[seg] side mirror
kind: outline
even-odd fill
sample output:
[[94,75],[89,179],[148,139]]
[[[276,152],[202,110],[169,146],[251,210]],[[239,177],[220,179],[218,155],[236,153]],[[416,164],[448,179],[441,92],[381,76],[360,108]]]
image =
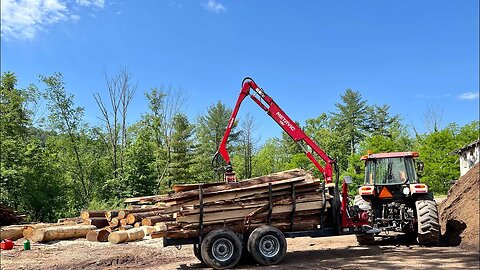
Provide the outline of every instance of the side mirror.
[[417,173],[422,174],[424,170],[424,162],[422,161],[417,161],[417,169],[416,167]]
[[345,176],[343,180],[344,180],[346,184],[352,184],[353,183],[352,178],[351,176]]

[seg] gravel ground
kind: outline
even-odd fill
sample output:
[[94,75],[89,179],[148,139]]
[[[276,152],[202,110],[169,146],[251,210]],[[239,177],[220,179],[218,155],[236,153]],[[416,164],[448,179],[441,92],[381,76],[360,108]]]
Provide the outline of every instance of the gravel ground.
[[[302,238],[288,239],[288,252],[284,261],[276,266],[264,267],[250,263],[238,265],[237,269],[456,269],[479,269],[479,251],[470,251],[454,247],[441,246],[435,247],[425,247],[403,243],[401,239],[393,240],[393,237],[377,241],[377,245],[364,247],[357,245],[355,237],[350,235],[333,237],[317,238]],[[31,251],[22,251],[23,240],[18,240],[14,250],[1,252],[1,269],[123,269],[204,269],[194,256],[190,245],[179,250],[174,247],[162,248],[162,239],[155,239],[116,245],[105,243],[89,242],[83,239],[68,241],[62,241],[45,244],[33,244]]]

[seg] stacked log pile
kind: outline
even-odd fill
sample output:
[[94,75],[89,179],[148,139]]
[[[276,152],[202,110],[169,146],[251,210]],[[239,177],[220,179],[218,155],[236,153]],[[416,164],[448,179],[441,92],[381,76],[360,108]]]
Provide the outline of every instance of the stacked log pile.
[[89,232],[86,236],[88,241],[109,242],[115,244],[124,242],[128,242],[138,240],[150,235],[154,231],[156,230],[154,226],[156,222],[167,221],[171,221],[175,220],[172,216],[165,213],[165,206],[145,205],[141,206],[135,205],[131,205],[128,209],[104,211],[82,211],[81,215],[84,224],[95,225],[96,229]]
[[162,211],[166,214],[171,214],[175,217],[175,221],[165,220],[157,226],[160,231],[152,233],[152,238],[161,237],[184,238],[197,237],[200,232],[200,222],[202,222],[204,233],[217,228],[227,226],[232,230],[238,232],[244,232],[252,230],[261,225],[269,223],[273,226],[285,231],[311,230],[321,224],[320,213],[330,207],[328,193],[324,197],[320,191],[320,181],[300,168],[270,175],[248,179],[235,183],[211,185],[207,187],[190,185],[176,188],[177,192],[168,195],[152,196],[126,199],[126,202],[147,203],[162,203],[168,206]]
[[25,215],[21,215],[4,205],[0,203],[0,226],[4,226],[21,223]]

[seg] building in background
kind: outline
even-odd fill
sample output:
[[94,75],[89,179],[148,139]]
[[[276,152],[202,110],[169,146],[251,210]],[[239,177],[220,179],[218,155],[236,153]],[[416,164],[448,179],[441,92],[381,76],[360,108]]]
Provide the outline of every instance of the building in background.
[[479,162],[480,156],[480,139],[479,139],[461,148],[454,151],[454,153],[459,154],[460,164],[460,176],[462,176],[470,170],[473,166]]

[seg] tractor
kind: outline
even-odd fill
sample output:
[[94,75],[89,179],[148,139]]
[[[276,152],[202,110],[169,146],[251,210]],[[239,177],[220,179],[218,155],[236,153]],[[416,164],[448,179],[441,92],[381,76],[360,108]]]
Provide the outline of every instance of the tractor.
[[418,173],[423,172],[423,162],[416,160],[420,155],[416,152],[404,152],[382,153],[373,154],[369,153],[361,158],[365,163],[365,177],[364,184],[359,187],[359,192],[354,201],[354,208],[367,213],[369,223],[366,227],[363,234],[357,234],[357,241],[362,245],[372,244],[375,236],[382,232],[402,232],[416,240],[421,245],[433,245],[439,242],[440,230],[438,209],[432,193],[429,190],[427,185],[420,183]]

